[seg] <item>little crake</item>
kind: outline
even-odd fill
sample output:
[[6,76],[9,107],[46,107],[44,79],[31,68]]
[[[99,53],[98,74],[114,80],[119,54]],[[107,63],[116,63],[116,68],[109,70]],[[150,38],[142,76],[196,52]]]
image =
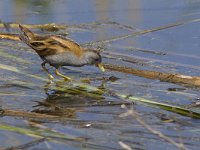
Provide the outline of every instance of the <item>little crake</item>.
[[21,25],[19,25],[20,30],[21,28],[22,34],[20,35],[20,39],[29,46],[33,49],[34,49],[36,53],[40,56],[43,61],[42,65],[41,63],[43,69],[47,72],[48,76],[51,80],[55,78],[49,73],[50,72],[46,69],[45,64],[47,63],[52,66],[56,68],[55,73],[57,75],[62,77],[67,80],[71,80],[72,79],[66,76],[65,76],[58,71],[59,67],[64,66],[69,66],[80,67],[86,65],[95,65],[101,69],[102,71],[106,71],[105,70],[101,63],[101,56],[97,51],[89,49],[83,48],[73,41],[69,39],[67,39],[61,36],[55,35],[50,35],[44,36],[36,34],[32,32],[28,29],[25,27]]

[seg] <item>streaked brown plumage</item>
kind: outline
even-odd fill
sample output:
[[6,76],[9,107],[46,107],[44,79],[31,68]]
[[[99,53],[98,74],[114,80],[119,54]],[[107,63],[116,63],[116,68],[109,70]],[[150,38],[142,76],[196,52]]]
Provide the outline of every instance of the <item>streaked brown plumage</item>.
[[59,73],[58,68],[61,66],[73,66],[78,67],[86,65],[95,65],[99,67],[102,71],[105,71],[102,65],[101,64],[101,58],[100,54],[96,51],[88,49],[83,48],[73,41],[57,35],[52,35],[42,36],[34,33],[25,27],[21,25],[18,26],[21,30],[23,34],[20,35],[20,39],[29,46],[36,51],[36,53],[40,56],[43,61],[42,65],[43,69],[47,72],[50,79],[53,79],[53,77],[48,71],[45,66],[46,63],[50,64],[50,65],[55,67],[56,69],[55,71],[56,75],[60,76],[67,80],[70,80],[70,78]]

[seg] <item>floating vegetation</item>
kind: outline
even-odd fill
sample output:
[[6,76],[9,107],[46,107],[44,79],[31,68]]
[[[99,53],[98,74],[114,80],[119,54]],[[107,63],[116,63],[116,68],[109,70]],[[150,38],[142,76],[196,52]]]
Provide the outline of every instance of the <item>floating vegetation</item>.
[[146,104],[159,107],[159,108],[172,112],[183,115],[184,116],[191,117],[193,118],[200,119],[200,113],[191,111],[192,110],[187,109],[183,107],[171,105],[162,103],[156,102],[155,101],[146,99],[139,97],[131,96],[131,95],[115,94],[118,96],[122,98],[130,100],[136,102],[146,103]]
[[[48,31],[54,32],[60,30],[65,29],[69,26],[65,25],[60,25],[53,23],[49,23],[51,24],[24,24],[22,25],[28,28],[35,28]],[[19,24],[15,23],[0,23],[0,28],[5,28],[3,27],[10,28],[19,28]]]
[[84,141],[84,139],[82,138],[76,137],[72,135],[60,133],[55,131],[54,129],[54,131],[49,128],[42,128],[44,129],[40,128],[34,128],[36,127],[32,128],[28,127],[29,128],[23,127],[19,127],[13,126],[6,124],[0,124],[0,130],[4,130],[14,132],[21,134],[23,134],[27,136],[30,136],[36,138],[46,138],[44,139],[49,140],[53,142],[54,141],[56,141],[55,138],[67,140],[74,141],[82,141],[80,140]]
[[190,76],[179,74],[171,74],[162,72],[146,70],[142,70],[138,69],[125,67],[113,65],[111,64],[104,64],[105,68],[110,70],[117,71],[125,73],[127,73],[151,79],[161,80],[159,81],[164,82],[168,82],[182,85],[194,87],[200,87],[200,77],[194,76]]

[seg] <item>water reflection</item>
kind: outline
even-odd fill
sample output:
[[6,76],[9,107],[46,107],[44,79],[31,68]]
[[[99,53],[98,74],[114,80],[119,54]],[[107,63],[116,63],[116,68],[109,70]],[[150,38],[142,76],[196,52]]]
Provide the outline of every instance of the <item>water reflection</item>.
[[56,84],[51,83],[47,83],[47,84],[48,85],[44,86],[44,90],[47,96],[47,98],[41,102],[42,101],[37,101],[38,104],[35,106],[33,112],[43,113],[51,115],[55,115],[73,118],[76,116],[76,113],[82,111],[87,107],[91,105],[97,104],[99,101],[103,101],[105,99],[103,93],[104,95],[104,91],[102,88],[102,84],[105,84],[104,80],[103,83],[98,87],[100,88],[90,87],[90,85],[82,84],[77,84],[60,81],[58,81],[54,83]]
[[106,89],[106,84],[109,82],[114,82],[118,80],[118,78],[111,76],[112,77],[104,78],[106,77],[100,78],[92,78],[91,77],[90,82],[99,82],[99,86],[93,86],[92,83],[88,84],[82,82],[78,83],[74,82],[72,83],[65,81],[55,81],[54,83],[50,82],[47,83],[44,87],[44,92],[45,92],[47,96],[45,100],[41,101],[36,101],[38,104],[32,107],[35,109],[31,111],[35,112],[47,114],[51,115],[55,115],[63,117],[73,118],[77,118],[76,117],[77,112],[83,111],[87,111],[87,109],[91,106],[109,105],[108,100],[106,100],[105,96],[108,91],[107,87]]
[[[131,29],[136,26],[141,29],[148,29],[175,22],[182,20],[187,20],[195,17],[199,19],[199,14],[198,10],[199,2],[194,0],[184,0],[181,2],[177,0],[170,1],[148,0],[128,0],[124,1],[120,0],[84,0],[57,0],[59,1],[47,0],[42,1],[36,0],[2,0],[0,3],[0,19],[4,22],[15,22],[36,24],[49,23],[80,24],[85,24],[99,21],[102,25],[97,25],[93,28],[89,28],[75,32],[69,32],[74,41],[89,42],[101,39],[108,39],[133,32],[119,26],[114,26],[114,24],[104,24],[99,20],[105,20],[116,22],[120,24],[131,25]],[[147,132],[131,118],[119,118],[118,115],[125,112],[118,105],[115,107],[109,103],[110,99],[116,102],[121,100],[106,94],[108,82],[102,84],[96,80],[89,85],[97,88],[92,88],[87,84],[82,86],[75,84],[57,82],[52,85],[46,85],[43,90],[42,86],[46,83],[34,80],[21,75],[16,79],[36,84],[32,88],[20,87],[12,84],[12,89],[7,87],[11,85],[5,85],[6,89],[1,92],[9,92],[12,94],[19,89],[19,95],[25,94],[25,98],[14,96],[7,96],[1,97],[1,103],[3,107],[16,108],[30,110],[35,103],[36,95],[38,102],[33,111],[43,113],[57,115],[63,117],[73,118],[83,120],[86,124],[93,123],[91,128],[81,128],[80,131],[86,133],[86,129],[90,135],[92,133],[92,141],[98,145],[108,145],[112,148],[120,149],[118,143],[119,139],[126,142],[130,145],[135,143],[139,145],[132,145],[133,148],[143,149],[147,148],[154,149],[169,148],[167,142],[167,146],[160,144],[160,139]],[[184,74],[192,74],[199,75],[198,69],[192,69],[188,67],[188,64],[197,68],[199,64],[196,57],[199,53],[199,23],[193,23],[170,29],[141,36],[134,37],[104,44],[107,51],[124,55],[139,58],[144,61],[148,59],[149,69],[153,66],[160,70],[175,72],[184,72]],[[171,104],[175,104],[182,105],[191,103],[191,99],[200,92],[192,89],[183,90],[179,87],[173,85],[122,74],[106,72],[105,74],[115,74],[123,80],[108,87],[117,92],[126,92],[132,95],[150,98]],[[188,143],[189,148],[193,149],[198,148],[198,143],[190,137],[195,137],[199,138],[199,132],[190,132],[197,129],[199,122],[189,119],[193,127],[182,125],[183,129],[187,128],[188,130],[176,130],[180,123],[164,123],[155,115],[162,113],[164,114],[168,112],[159,109],[143,106],[139,104],[134,106],[144,120],[156,129],[161,130],[176,140],[179,134],[184,143]],[[11,47],[6,46],[1,47],[9,53],[15,53],[19,57],[35,63],[30,66],[19,63],[15,64],[14,57],[1,59],[1,64],[14,65],[21,69],[25,66],[27,69],[27,73],[32,73],[38,69],[39,64],[34,62],[39,58],[22,51],[17,51],[21,46]],[[77,131],[77,126],[73,125],[68,131],[65,125],[51,123],[50,126],[54,129],[59,129],[65,132],[69,132],[73,129]],[[141,49],[166,52],[166,55],[151,55],[148,53],[134,50],[135,47]],[[174,116],[187,122],[186,117],[182,118],[178,115],[172,114]],[[11,118],[18,123],[24,122],[19,118]],[[95,107],[104,103],[108,103],[107,107]],[[13,80],[6,75],[2,80]],[[123,62],[115,58],[119,65],[123,65]],[[11,122],[10,118],[6,117],[4,121]],[[11,142],[14,140],[6,137],[7,142]],[[137,64],[132,67],[145,67]],[[19,139],[14,133],[11,137]],[[22,136],[21,142],[28,137]],[[109,64],[113,61],[108,58]],[[15,77],[16,73],[10,75],[10,76]],[[19,43],[8,42],[16,45]],[[189,53],[191,57],[185,56]],[[185,139],[192,139],[187,142]],[[165,62],[170,61],[170,65]],[[87,68],[83,71],[88,72]],[[66,149],[65,146],[60,149]],[[128,49],[129,45],[132,50]],[[190,94],[183,93],[186,91]],[[39,75],[45,76],[43,73]],[[43,96],[46,98],[41,100]],[[16,51],[11,51],[12,48]],[[98,74],[93,74],[92,77]],[[77,148],[77,145],[72,147]],[[170,55],[169,51],[172,51]]]

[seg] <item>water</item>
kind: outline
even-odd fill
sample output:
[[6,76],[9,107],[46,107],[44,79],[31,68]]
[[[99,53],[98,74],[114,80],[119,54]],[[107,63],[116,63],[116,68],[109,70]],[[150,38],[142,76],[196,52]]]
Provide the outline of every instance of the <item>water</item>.
[[[49,84],[45,72],[42,71],[40,58],[29,48],[21,42],[16,41],[0,40],[0,64],[7,65],[5,69],[0,69],[0,103],[2,108],[8,109],[41,112],[48,114],[55,114],[60,115],[62,119],[58,121],[41,120],[7,116],[0,118],[0,124],[35,131],[39,130],[43,137],[53,137],[48,135],[51,130],[55,136],[58,133],[87,139],[76,142],[58,137],[36,144],[30,145],[27,149],[111,149],[122,149],[119,143],[121,141],[135,149],[177,149],[176,147],[162,140],[145,129],[131,116],[122,118],[118,116],[127,111],[120,106],[126,102],[128,108],[134,109],[147,124],[178,142],[182,142],[189,149],[198,149],[200,137],[199,126],[199,120],[183,116],[164,110],[139,103],[132,103],[127,100],[120,99],[105,92],[96,94],[97,91],[81,89],[69,83],[58,80],[53,84]],[[14,22],[28,24],[43,24],[48,23],[65,24],[70,26],[68,29],[59,31],[54,33],[35,29],[35,32],[48,34],[69,33],[69,37],[81,44],[93,41],[104,40],[119,36],[128,34],[145,29],[150,29],[170,24],[199,18],[199,14],[200,1],[196,0],[150,0],[83,0],[46,0],[42,1],[34,0],[0,0],[0,19],[4,22]],[[99,43],[93,46],[104,48],[106,52],[110,52],[112,55],[127,56],[140,62],[141,63],[130,63],[114,58],[115,59],[107,58],[107,53],[102,53],[103,61],[113,64],[124,65],[135,68],[154,70],[165,72],[199,76],[200,71],[199,50],[199,37],[200,33],[199,22],[195,22],[163,30],[142,35],[134,36],[108,43]],[[92,81],[90,85],[94,88],[104,89],[148,99],[173,105],[183,106],[196,102],[199,97],[199,89],[190,88],[179,85],[152,80],[127,74],[109,71],[102,73],[97,68],[90,66],[79,68],[62,68],[61,71],[77,80],[87,77],[93,78],[98,77],[109,77],[113,76],[120,79],[112,82],[110,81],[104,83],[100,80]],[[0,147],[5,148],[21,145],[37,139],[34,135],[31,136],[20,132],[5,130],[0,129]],[[172,119],[175,121],[167,123],[162,120],[163,117]],[[18,29],[10,29],[10,33],[19,33]],[[11,71],[7,70],[11,66],[17,69],[19,71]],[[31,74],[41,78],[40,80],[31,76]],[[181,89],[177,91],[169,91],[174,88]],[[1,28],[1,32],[9,32],[2,28]],[[48,106],[40,106],[45,103]],[[194,111],[200,111],[196,107]],[[53,68],[48,67],[52,72]],[[44,129],[48,128],[48,132]]]

